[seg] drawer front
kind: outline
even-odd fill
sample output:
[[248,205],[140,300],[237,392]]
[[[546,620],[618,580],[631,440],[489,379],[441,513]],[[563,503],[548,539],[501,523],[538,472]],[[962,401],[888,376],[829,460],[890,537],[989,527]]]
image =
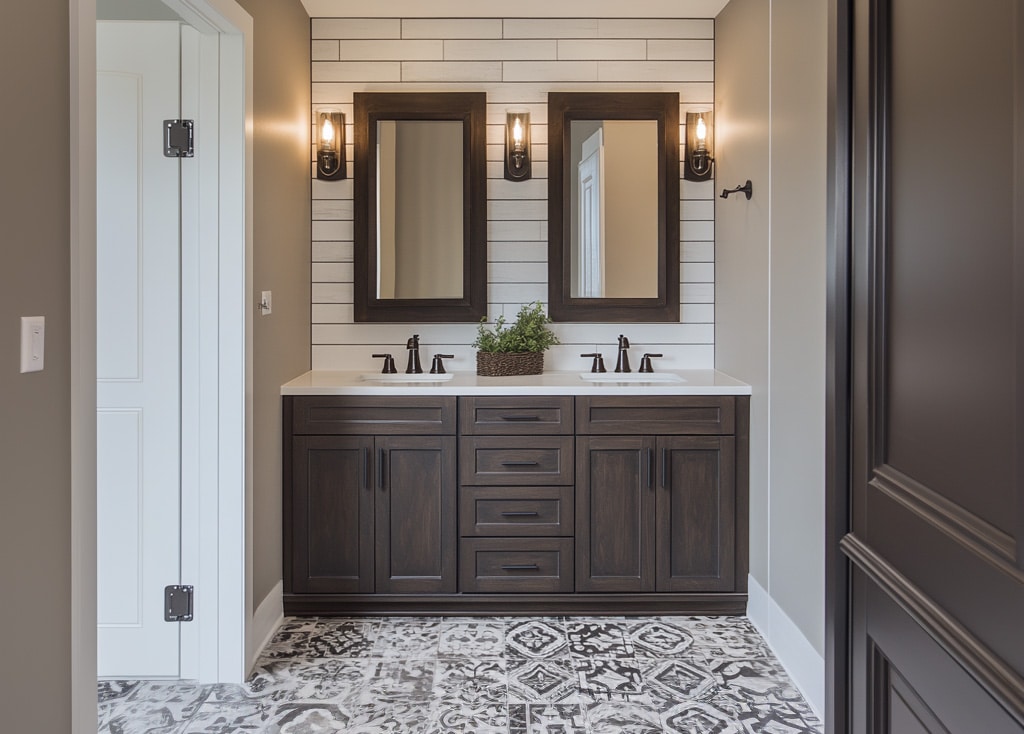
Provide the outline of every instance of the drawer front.
[[574,482],[574,438],[570,436],[496,437],[461,437],[459,447],[460,483],[466,485],[568,485]]
[[454,435],[456,428],[456,398],[452,396],[393,397],[345,396],[293,396],[293,434],[332,435]]
[[666,396],[658,397],[636,396],[581,396],[576,399],[576,423],[580,435],[726,435],[735,433],[735,398],[731,396]]
[[460,527],[462,536],[572,536],[574,532],[574,488],[570,486],[552,487],[481,487],[465,486],[460,489]]
[[460,433],[466,435],[572,435],[574,430],[573,397],[534,396],[525,398],[517,397],[470,397],[460,398]]
[[573,542],[571,538],[469,538],[460,541],[460,591],[483,593],[507,592],[530,593],[560,593],[573,591]]

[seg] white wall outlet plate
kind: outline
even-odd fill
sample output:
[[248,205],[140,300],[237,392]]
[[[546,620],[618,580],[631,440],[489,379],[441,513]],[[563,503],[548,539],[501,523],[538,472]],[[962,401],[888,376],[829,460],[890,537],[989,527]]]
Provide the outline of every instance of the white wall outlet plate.
[[21,317],[21,364],[20,373],[43,371],[44,367],[45,317],[41,316]]

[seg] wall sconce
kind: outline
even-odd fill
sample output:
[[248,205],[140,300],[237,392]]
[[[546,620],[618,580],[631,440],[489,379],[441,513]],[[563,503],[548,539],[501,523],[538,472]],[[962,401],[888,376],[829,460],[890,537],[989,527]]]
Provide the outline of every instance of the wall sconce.
[[683,178],[692,181],[704,181],[709,179],[712,174],[714,159],[712,155],[713,147],[713,112],[698,112],[696,113],[686,113],[686,154],[684,164]]
[[316,170],[318,179],[327,180],[338,180],[347,178],[346,167],[345,144],[345,121],[343,113],[333,111],[319,112],[318,122],[317,165]]
[[525,111],[518,112],[507,112],[506,121],[504,178],[511,181],[524,181],[530,179],[532,175],[532,167],[530,153],[530,113]]

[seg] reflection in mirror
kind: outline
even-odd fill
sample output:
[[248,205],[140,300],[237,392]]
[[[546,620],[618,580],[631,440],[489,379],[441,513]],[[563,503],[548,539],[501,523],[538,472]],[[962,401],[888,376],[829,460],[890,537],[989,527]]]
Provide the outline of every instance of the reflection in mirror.
[[601,92],[567,93],[553,92],[548,94],[549,194],[549,312],[555,321],[637,322],[666,322],[679,320],[679,94],[656,92],[605,93]]
[[656,298],[658,293],[658,126],[655,120],[572,120],[570,127],[570,170],[577,173],[571,179],[571,250],[570,255],[572,298]]
[[416,299],[461,298],[463,294],[463,166],[462,162],[463,126],[459,121],[431,120],[382,120],[377,122],[377,246],[378,250],[377,297],[381,299]]
[[481,92],[396,93],[358,92],[353,94],[354,142],[354,278],[353,309],[355,322],[477,322],[486,314],[486,95]]

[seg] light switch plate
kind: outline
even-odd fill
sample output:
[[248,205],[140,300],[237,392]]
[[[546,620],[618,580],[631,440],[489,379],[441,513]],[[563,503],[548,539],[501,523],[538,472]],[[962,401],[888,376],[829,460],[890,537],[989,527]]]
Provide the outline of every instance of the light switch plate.
[[272,291],[261,291],[261,298],[258,307],[260,314],[266,316],[272,313]]
[[45,317],[38,316],[34,317],[21,317],[21,373],[42,371],[44,367],[45,323]]

